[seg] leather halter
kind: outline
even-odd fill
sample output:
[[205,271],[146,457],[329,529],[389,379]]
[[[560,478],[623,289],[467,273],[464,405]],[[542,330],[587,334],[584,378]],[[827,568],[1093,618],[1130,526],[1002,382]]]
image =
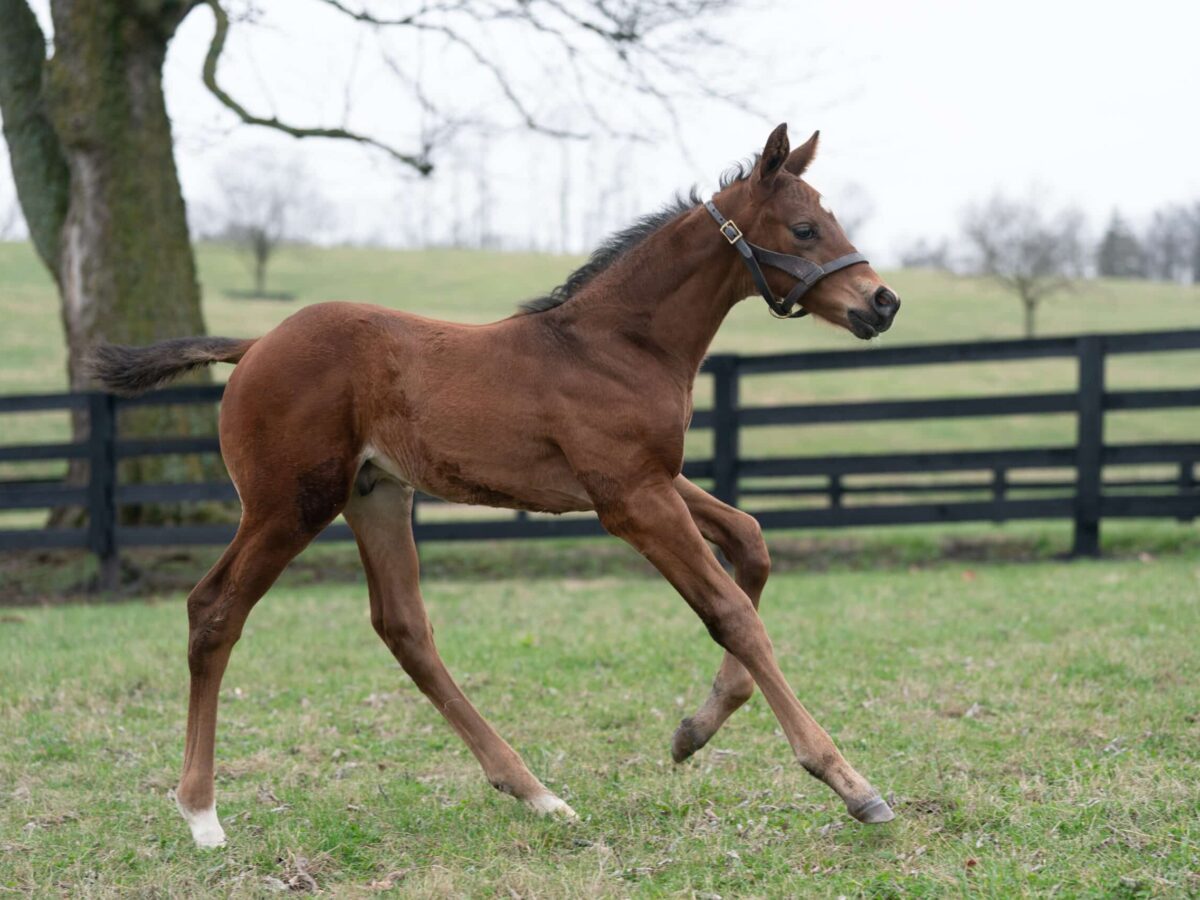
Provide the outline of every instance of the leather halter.
[[[856,251],[820,265],[796,255],[778,253],[750,243],[735,223],[722,215],[710,199],[704,206],[717,223],[722,235],[739,253],[748,268],[758,290],[774,316],[778,318],[798,318],[809,314],[803,307],[795,308],[799,299],[827,275],[856,264],[867,263],[866,257]],[[780,269],[798,279],[797,283],[782,301],[775,296],[767,282],[760,264],[765,264]]]

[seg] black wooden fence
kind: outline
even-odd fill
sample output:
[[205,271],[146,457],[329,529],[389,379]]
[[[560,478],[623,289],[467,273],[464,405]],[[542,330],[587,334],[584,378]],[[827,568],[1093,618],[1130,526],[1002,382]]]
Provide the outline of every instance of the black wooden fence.
[[[710,357],[702,370],[713,379],[712,408],[697,411],[691,428],[713,432],[711,458],[687,460],[685,475],[711,484],[714,494],[731,503],[770,498],[770,506],[754,511],[764,527],[785,529],[951,522],[1062,519],[1074,521],[1074,553],[1098,554],[1100,519],[1126,517],[1193,519],[1200,515],[1200,495],[1194,470],[1200,459],[1200,387],[1111,391],[1104,384],[1108,356],[1200,349],[1200,330],[1189,330],[784,354]],[[89,526],[75,529],[0,528],[0,549],[85,547],[100,558],[111,578],[119,547],[227,543],[235,530],[233,525],[122,526],[118,508],[132,504],[232,500],[237,496],[230,483],[120,484],[117,462],[134,456],[217,453],[216,437],[124,439],[117,432],[117,411],[134,405],[213,403],[220,400],[221,386],[168,389],[130,400],[99,393],[1,397],[0,414],[86,409],[92,427],[85,442],[0,446],[0,463],[86,459],[90,476],[85,486],[54,480],[0,480],[0,510],[85,507]],[[743,407],[738,396],[742,377],[761,374],[1043,359],[1075,358],[1078,369],[1077,390],[1066,392]],[[1076,441],[1060,446],[820,456],[746,457],[740,449],[743,428],[1066,413],[1076,416]],[[600,534],[596,518],[517,515],[458,521],[415,521],[418,540],[530,538]],[[1107,412],[1197,407],[1193,441],[1113,444],[1103,441]],[[988,481],[852,484],[857,476],[952,476],[985,473]],[[1105,481],[1105,466],[1171,466],[1173,476]],[[1014,472],[1046,474],[1071,469],[1057,480],[1013,481]],[[346,525],[333,525],[320,536],[323,541],[351,538]],[[921,502],[922,493],[957,494],[967,498]],[[873,494],[900,496],[900,502],[861,502]]]

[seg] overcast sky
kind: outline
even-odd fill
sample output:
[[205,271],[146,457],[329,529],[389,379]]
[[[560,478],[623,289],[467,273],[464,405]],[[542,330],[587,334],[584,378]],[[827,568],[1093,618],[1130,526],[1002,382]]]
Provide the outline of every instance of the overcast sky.
[[[432,184],[422,186],[379,154],[326,142],[297,142],[240,126],[200,86],[199,68],[212,33],[212,16],[203,7],[190,15],[173,43],[167,65],[167,92],[186,197],[197,208],[213,196],[212,172],[222,160],[265,147],[300,159],[333,211],[326,237],[411,242],[421,222],[471,216],[473,192],[486,177],[493,229],[518,242],[528,238],[554,248],[561,230],[557,194],[565,159],[575,180],[568,244],[577,247],[631,215],[655,209],[675,191],[697,183],[709,189],[726,164],[758,150],[774,122],[789,121],[794,144],[820,127],[823,147],[809,179],[833,204],[858,184],[871,199],[873,214],[855,243],[882,262],[913,237],[952,235],[964,204],[998,190],[1081,204],[1098,230],[1116,206],[1138,222],[1163,203],[1200,199],[1200,2],[956,2],[933,0],[861,0],[857,2],[757,2],[755,8],[734,13],[725,23],[742,50],[736,67],[713,72],[749,92],[768,120],[716,103],[686,105],[682,123],[686,155],[671,139],[642,147],[602,136],[561,148],[551,142],[466,137],[443,162]],[[411,114],[400,85],[377,65],[371,36],[309,0],[262,0],[266,15],[260,26],[237,26],[221,68],[222,80],[248,107],[310,124],[340,124],[349,102],[353,124],[402,143]],[[466,97],[481,89],[450,66],[437,70],[440,90]],[[0,197],[12,195],[6,169]]]

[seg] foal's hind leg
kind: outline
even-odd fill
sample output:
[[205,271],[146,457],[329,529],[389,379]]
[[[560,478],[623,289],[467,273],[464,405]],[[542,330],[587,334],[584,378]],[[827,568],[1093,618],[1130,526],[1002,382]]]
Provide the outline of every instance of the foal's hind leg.
[[[735,580],[757,610],[770,570],[770,558],[758,523],[752,516],[722,502],[680,475],[675,480],[675,488],[684,501],[693,520],[704,538],[717,545],[734,568]],[[671,752],[675,762],[683,762],[708,742],[733,712],[750,699],[754,689],[754,678],[733,655],[726,651],[709,696],[696,714],[683,720],[673,736]]]
[[367,577],[373,626],[405,671],[468,745],[494,787],[519,799],[538,812],[575,817],[572,809],[534,777],[521,759],[471,704],[448,672],[437,651],[419,587],[419,562],[411,526],[412,490],[392,481],[378,481],[366,495],[356,494],[345,509],[345,517],[355,534]]
[[297,535],[293,523],[282,520],[273,524],[244,519],[233,542],[188,597],[189,634],[188,661],[191,677],[185,756],[182,776],[176,792],[176,802],[198,846],[205,848],[221,846],[226,838],[216,815],[213,780],[215,735],[219,689],[233,646],[240,636],[247,615],[292,558],[306,546],[312,535]]

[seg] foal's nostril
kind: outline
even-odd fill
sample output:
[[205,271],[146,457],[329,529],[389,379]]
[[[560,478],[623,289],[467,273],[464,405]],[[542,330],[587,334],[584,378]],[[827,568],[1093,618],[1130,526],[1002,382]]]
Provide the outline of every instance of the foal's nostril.
[[872,305],[877,313],[888,318],[894,317],[900,306],[900,300],[896,294],[885,286],[881,286],[876,292],[872,299]]

